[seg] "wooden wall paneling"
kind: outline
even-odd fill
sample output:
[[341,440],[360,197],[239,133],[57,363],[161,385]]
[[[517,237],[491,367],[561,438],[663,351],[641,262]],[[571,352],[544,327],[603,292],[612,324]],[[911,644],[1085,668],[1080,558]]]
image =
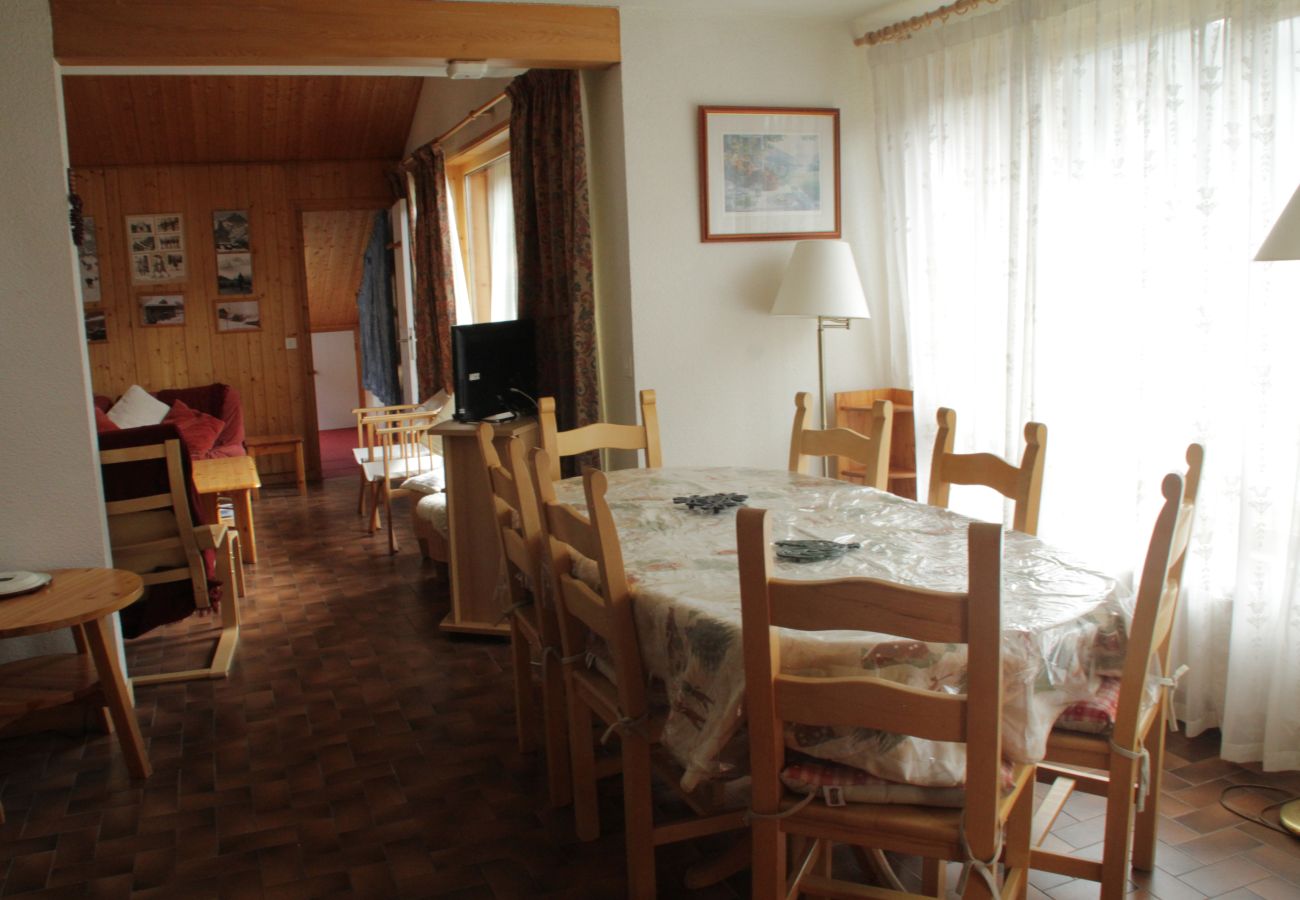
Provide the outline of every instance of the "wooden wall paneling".
[[620,61],[618,9],[517,3],[504,4],[424,0],[278,0],[272,4],[261,0],[135,0],[129,3],[107,3],[102,0],[51,0],[54,58],[63,65],[296,65],[437,64],[453,59],[483,59],[492,64],[516,67],[605,68]]

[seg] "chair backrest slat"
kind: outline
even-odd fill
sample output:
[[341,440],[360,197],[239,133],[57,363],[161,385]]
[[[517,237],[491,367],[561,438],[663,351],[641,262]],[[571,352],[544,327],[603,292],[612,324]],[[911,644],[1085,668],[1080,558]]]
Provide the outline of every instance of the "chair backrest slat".
[[866,485],[884,490],[888,488],[890,449],[892,435],[893,403],[887,400],[877,400],[873,403],[868,424],[868,433],[864,434],[843,427],[818,430],[808,428],[812,396],[806,392],[798,392],[795,398],[796,412],[793,425],[789,456],[789,470],[793,472],[806,472],[806,462],[812,458],[823,457],[847,458],[864,466],[863,480]]
[[1047,430],[1045,424],[1028,422],[1024,429],[1026,447],[1019,466],[1013,466],[1001,458],[989,453],[959,454],[952,452],[955,444],[956,412],[948,408],[940,408],[937,413],[938,424],[931,464],[928,498],[929,505],[948,507],[951,484],[988,486],[1014,502],[1013,529],[1029,534],[1036,534],[1040,510]]
[[[824,583],[821,589],[812,592],[806,589],[807,582],[771,579],[769,589],[771,622],[774,626],[803,631],[822,631],[827,621],[836,621],[843,629],[876,632],[904,637],[914,641],[963,643],[966,634],[968,606],[963,595],[914,589],[883,581],[855,578]],[[873,593],[870,603],[860,600],[865,588]]]
[[913,736],[934,741],[963,742],[967,739],[966,697],[917,688],[868,676],[830,677],[812,677],[778,674],[773,683],[776,713],[782,721],[857,727]]
[[629,425],[606,423],[595,423],[562,432],[558,431],[554,397],[539,398],[538,408],[542,447],[554,465],[554,476],[560,478],[559,459],[602,449],[625,450],[644,450],[647,468],[658,468],[662,466],[656,396],[654,390],[640,391],[641,425]]

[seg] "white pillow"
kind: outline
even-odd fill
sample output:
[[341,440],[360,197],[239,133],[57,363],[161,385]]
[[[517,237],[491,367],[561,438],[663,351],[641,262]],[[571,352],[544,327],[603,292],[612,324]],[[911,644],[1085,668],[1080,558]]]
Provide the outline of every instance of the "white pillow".
[[451,398],[450,394],[444,390],[440,390],[415,407],[418,411],[436,413],[440,411],[447,406]]
[[445,491],[445,477],[442,465],[436,465],[432,470],[406,479],[401,485],[402,489],[421,495],[429,495]]
[[171,407],[152,396],[140,386],[132,385],[113,406],[107,413],[108,418],[122,429],[160,424],[168,413]]

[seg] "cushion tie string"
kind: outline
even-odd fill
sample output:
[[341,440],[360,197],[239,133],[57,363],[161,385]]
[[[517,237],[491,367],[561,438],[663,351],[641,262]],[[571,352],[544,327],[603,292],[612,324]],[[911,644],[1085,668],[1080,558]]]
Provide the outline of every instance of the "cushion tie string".
[[621,734],[625,734],[631,731],[635,731],[639,726],[645,722],[647,718],[647,713],[635,718],[623,716],[611,724],[602,735],[600,739],[601,745],[604,745],[612,734],[616,731]]
[[1134,751],[1116,744],[1112,738],[1109,743],[1112,751],[1128,760],[1140,760],[1138,790],[1136,804],[1136,812],[1142,812],[1145,807],[1145,803],[1150,787],[1150,753],[1144,745],[1140,751]]
[[1173,709],[1173,695],[1182,676],[1190,670],[1188,665],[1184,664],[1178,667],[1171,676],[1161,676],[1154,679],[1156,685],[1165,692],[1164,718],[1166,719],[1170,731],[1178,731],[1178,725]]
[[561,665],[565,666],[588,659],[591,655],[585,652],[581,652],[567,656],[562,656],[559,650],[553,646],[547,645],[543,651],[543,660],[547,656],[553,656]]
[[494,624],[500,624],[504,622],[521,609],[532,605],[532,598],[519,601],[506,608],[498,619]]
[[967,881],[972,870],[985,883],[993,897],[1002,896],[996,872],[997,862],[1002,852],[1003,836],[1002,829],[998,829],[992,854],[988,861],[976,858],[969,844],[963,819],[959,834],[961,850],[965,857],[956,887],[956,892],[960,895],[964,894]]
[[812,790],[801,799],[786,810],[774,813],[760,813],[751,808],[747,810],[744,816],[744,821],[748,824],[757,819],[768,820],[780,820],[795,814],[811,803],[818,795],[818,791]]

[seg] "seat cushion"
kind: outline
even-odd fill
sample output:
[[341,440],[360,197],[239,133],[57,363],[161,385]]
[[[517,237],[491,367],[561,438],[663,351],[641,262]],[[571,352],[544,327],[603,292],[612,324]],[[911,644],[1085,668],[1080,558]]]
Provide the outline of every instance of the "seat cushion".
[[963,787],[924,787],[905,784],[882,779],[856,768],[817,761],[791,763],[780,774],[781,782],[789,789],[800,794],[821,793],[824,788],[838,789],[844,800],[851,803],[896,803],[940,807],[961,807],[965,801],[965,792]]
[[446,483],[443,461],[440,456],[435,456],[431,462],[432,468],[428,471],[418,474],[406,479],[401,485],[402,489],[423,495],[445,492]]
[[1100,686],[1096,694],[1091,698],[1071,704],[1056,720],[1055,727],[1071,731],[1095,734],[1109,733],[1113,729],[1119,704],[1121,679],[1112,677],[1102,677]]
[[430,524],[433,529],[445,536],[449,533],[446,493],[434,493],[421,497],[415,505],[415,515],[422,520]]

